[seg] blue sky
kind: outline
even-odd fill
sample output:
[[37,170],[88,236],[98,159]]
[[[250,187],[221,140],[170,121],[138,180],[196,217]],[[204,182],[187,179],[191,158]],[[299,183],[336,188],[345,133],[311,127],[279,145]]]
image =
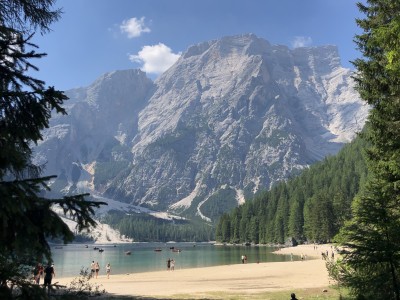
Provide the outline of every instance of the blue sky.
[[62,7],[64,12],[61,19],[52,25],[52,31],[44,35],[37,34],[32,41],[39,46],[39,51],[47,53],[47,57],[33,62],[40,70],[32,75],[61,90],[90,85],[100,75],[110,71],[134,68],[140,68],[154,79],[173,63],[189,46],[206,41],[220,38],[224,36],[248,33],[253,33],[273,44],[281,44],[289,47],[331,45],[337,45],[343,66],[353,68],[349,61],[360,56],[353,41],[355,34],[360,32],[354,19],[361,16],[354,0],[349,0],[58,0],[55,7]]

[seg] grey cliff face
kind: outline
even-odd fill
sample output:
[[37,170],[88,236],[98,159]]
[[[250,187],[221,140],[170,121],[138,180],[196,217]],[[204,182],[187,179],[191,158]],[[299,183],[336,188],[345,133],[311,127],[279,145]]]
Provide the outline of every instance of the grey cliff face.
[[[69,91],[71,99],[69,116],[55,119],[52,127],[47,131],[45,140],[38,148],[38,161],[42,157],[53,162],[50,169],[58,174],[63,169],[70,187],[85,187],[117,200],[190,215],[196,214],[207,220],[213,219],[224,210],[244,201],[244,197],[266,188],[330,154],[334,154],[363,127],[368,110],[354,90],[350,70],[341,67],[337,48],[333,46],[291,49],[271,44],[253,35],[240,35],[203,43],[189,48],[178,61],[153,84],[139,71],[125,71],[105,75],[88,88]],[[232,195],[225,201],[221,195],[225,193]]]
[[51,120],[51,127],[44,131],[44,139],[35,150],[36,154],[35,158],[37,164],[45,164],[47,174],[58,174],[58,184],[53,190],[63,189],[63,192],[85,192],[94,190],[93,177],[97,161],[118,161],[130,158],[129,150],[122,155],[120,151],[111,151],[118,144],[120,149],[133,138],[137,132],[138,113],[146,105],[149,95],[154,87],[153,82],[142,72],[138,70],[127,70],[108,73],[102,76],[87,88],[80,88],[67,91],[66,94],[70,99],[66,102],[67,116],[55,115]]

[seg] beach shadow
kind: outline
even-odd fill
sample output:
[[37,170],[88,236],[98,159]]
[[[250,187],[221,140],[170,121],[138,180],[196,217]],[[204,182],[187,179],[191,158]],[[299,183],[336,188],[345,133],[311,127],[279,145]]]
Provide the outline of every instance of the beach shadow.
[[[157,297],[158,298],[153,297],[133,296],[125,296],[107,295],[103,295],[97,299],[118,300],[176,300],[176,298]],[[216,299],[210,298],[196,298],[196,300],[214,300]],[[181,300],[192,300],[195,298],[178,298]]]

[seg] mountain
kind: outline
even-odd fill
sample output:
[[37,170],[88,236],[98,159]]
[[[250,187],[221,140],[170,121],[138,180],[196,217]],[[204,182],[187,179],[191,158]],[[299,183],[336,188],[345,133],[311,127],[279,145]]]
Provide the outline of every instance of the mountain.
[[66,95],[70,98],[65,105],[68,115],[53,115],[50,122],[50,128],[43,132],[43,140],[35,149],[35,164],[46,164],[46,173],[59,175],[57,182],[59,189],[53,185],[55,191],[63,189],[66,193],[79,189],[83,191],[90,191],[94,189],[93,175],[96,163],[124,160],[120,157],[113,157],[114,153],[109,150],[118,143],[123,148],[126,141],[131,140],[137,133],[138,114],[147,104],[148,95],[155,87],[153,82],[142,72],[138,70],[114,71],[104,75],[87,88],[80,88],[66,91]]
[[282,244],[287,243],[291,245],[308,241],[323,243],[333,240],[340,230],[352,217],[352,201],[365,185],[368,177],[366,158],[363,154],[370,144],[359,136],[347,144],[335,155],[326,158],[322,161],[314,164],[294,178],[276,185],[269,190],[258,194],[255,198],[223,215],[216,226],[216,241],[224,243],[234,243],[238,244],[250,242],[256,244]]
[[135,205],[192,217],[196,215],[210,221],[258,191],[269,188],[275,183],[288,178],[327,156],[336,153],[362,129],[369,110],[355,92],[352,71],[341,66],[338,50],[335,46],[290,49],[286,46],[274,45],[251,34],[220,38],[190,47],[170,69],[153,83],[143,72],[136,70],[116,71],[104,75],[88,87],[68,91],[68,116],[55,116],[51,121],[51,128],[45,131],[43,141],[36,149],[36,163],[46,163],[46,173],[59,175],[52,188],[64,192],[89,191],[94,194]]

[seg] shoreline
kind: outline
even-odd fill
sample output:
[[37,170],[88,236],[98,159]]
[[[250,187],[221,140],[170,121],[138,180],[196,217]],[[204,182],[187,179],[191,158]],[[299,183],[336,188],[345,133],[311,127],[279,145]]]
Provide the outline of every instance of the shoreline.
[[[111,275],[109,280],[105,274],[100,274],[97,279],[91,279],[89,283],[100,285],[100,289],[105,289],[109,295],[130,296],[151,296],[155,297],[176,295],[180,294],[201,295],[200,293],[221,292],[255,294],[264,292],[285,290],[294,292],[299,290],[313,288],[326,288],[331,284],[325,265],[325,261],[321,259],[321,251],[328,251],[331,255],[332,245],[316,245],[311,244],[292,247],[281,248],[273,253],[285,255],[304,255],[305,261],[299,261],[258,263],[237,264],[209,267],[182,269],[171,271],[156,271],[140,273]],[[77,277],[61,278],[55,277],[52,282],[66,285]]]

